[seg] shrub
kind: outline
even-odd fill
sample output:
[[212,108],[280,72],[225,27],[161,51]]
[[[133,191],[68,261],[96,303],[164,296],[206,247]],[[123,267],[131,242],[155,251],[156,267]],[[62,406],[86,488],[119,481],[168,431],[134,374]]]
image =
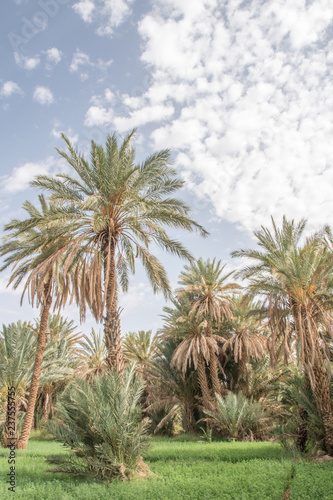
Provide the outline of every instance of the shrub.
[[261,403],[245,397],[241,391],[238,394],[228,393],[224,399],[216,393],[217,403],[216,410],[204,410],[204,413],[210,418],[206,419],[221,429],[223,433],[237,440],[248,439],[253,439],[255,435],[259,433],[265,420],[263,409]]
[[144,382],[136,375],[133,366],[127,368],[122,376],[113,371],[95,377],[91,383],[81,379],[74,381],[65,391],[57,407],[57,417],[61,421],[57,424],[50,424],[49,429],[55,434],[57,439],[71,447],[76,454],[76,458],[62,457],[55,461],[59,466],[53,471],[83,475],[89,474],[101,479],[112,480],[113,478],[128,479],[136,475],[145,475],[150,473],[149,468],[144,464],[140,455],[148,446],[146,433],[149,423],[148,419],[143,419],[139,401],[144,389]]

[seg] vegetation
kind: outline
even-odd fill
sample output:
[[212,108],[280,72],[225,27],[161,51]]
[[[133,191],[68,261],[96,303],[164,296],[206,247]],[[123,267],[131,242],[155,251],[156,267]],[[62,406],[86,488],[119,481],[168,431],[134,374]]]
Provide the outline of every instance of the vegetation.
[[[154,438],[151,442],[151,447],[144,455],[144,460],[156,474],[147,480],[125,482],[115,481],[107,485],[88,478],[77,478],[47,472],[53,466],[46,462],[45,457],[68,455],[68,450],[58,443],[50,441],[41,441],[40,434],[32,433],[27,450],[18,451],[17,467],[18,475],[15,498],[27,500],[41,498],[48,500],[59,498],[66,500],[77,498],[126,500],[147,500],[179,498],[189,500],[212,499],[222,500],[257,499],[260,490],[260,499],[269,500],[282,500],[287,487],[291,492],[291,498],[299,500],[318,499],[329,500],[331,495],[333,463],[310,463],[302,460],[293,462],[278,445],[265,442],[246,443],[238,442],[231,443],[221,442],[204,443],[185,435],[178,438]],[[0,467],[2,478],[7,472],[7,450],[3,449],[0,452]],[[0,485],[0,497],[5,500],[12,498],[13,494],[7,491],[6,483],[2,481]]]
[[55,434],[58,439],[72,448],[76,456],[75,458],[60,458],[58,472],[69,473],[80,476],[89,474],[98,478],[110,480],[114,478],[127,479],[139,474],[144,475],[148,474],[149,470],[142,461],[141,455],[147,446],[147,439],[146,432],[148,425],[147,419],[141,419],[142,410],[139,403],[144,387],[143,381],[134,373],[134,367],[128,367],[122,375],[113,370],[101,375],[97,375],[90,383],[81,379],[77,379],[70,384],[64,393],[58,406],[58,416],[62,425],[58,426],[56,422],[49,427]]
[[[162,498],[258,498],[277,499],[296,498],[330,498],[320,480],[310,483],[307,478],[314,470],[327,485],[333,457],[333,387],[332,376],[333,348],[333,236],[329,226],[305,238],[306,221],[283,220],[280,228],[272,218],[272,229],[264,227],[254,233],[259,247],[232,252],[241,262],[237,272],[225,273],[225,267],[219,259],[195,259],[179,241],[167,234],[166,229],[198,230],[203,237],[208,233],[190,217],[190,208],[175,196],[184,183],[170,164],[170,151],[156,152],[137,165],[132,132],[118,145],[116,135],[108,136],[104,147],[91,142],[90,162],[78,154],[64,135],[67,151],[58,151],[70,166],[69,174],[36,177],[32,185],[49,193],[49,199],[39,195],[40,209],[27,201],[23,206],[28,218],[9,222],[0,252],[4,259],[2,270],[10,268],[9,284],[17,288],[21,283],[32,305],[40,306],[40,316],[34,324],[18,322],[3,326],[0,336],[0,426],[2,447],[9,447],[9,418],[15,418],[18,439],[19,498],[72,498],[77,495],[86,498]],[[163,326],[159,331],[133,331],[121,336],[118,293],[128,289],[130,274],[135,272],[136,257],[141,261],[155,292],[163,292],[169,303],[164,307]],[[89,307],[97,321],[104,321],[104,332],[79,332],[73,323],[58,314],[67,301],[76,302],[83,322]],[[164,268],[155,255],[156,246],[188,261],[179,277],[178,286],[173,294]],[[50,442],[30,443],[30,450],[36,450],[36,458],[24,451],[32,428],[45,436],[46,428],[65,448]],[[29,457],[36,466],[36,477],[45,483],[32,485],[22,458]],[[7,388],[15,386],[15,412],[7,410]],[[37,453],[47,454],[53,472],[47,472]]]

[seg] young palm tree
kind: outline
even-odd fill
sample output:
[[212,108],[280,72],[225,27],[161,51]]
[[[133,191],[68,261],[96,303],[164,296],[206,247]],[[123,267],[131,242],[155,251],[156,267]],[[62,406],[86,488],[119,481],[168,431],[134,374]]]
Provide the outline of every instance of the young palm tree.
[[48,203],[42,195],[39,199],[41,206],[40,210],[29,202],[24,202],[23,207],[28,212],[28,218],[24,220],[14,220],[5,226],[5,230],[9,232],[0,248],[0,256],[6,256],[1,271],[12,266],[12,272],[8,285],[12,284],[15,290],[21,282],[25,281],[21,302],[26,292],[32,305],[41,306],[41,312],[34,367],[30,388],[28,404],[21,435],[17,446],[22,449],[26,448],[33,420],[43,357],[46,345],[46,337],[48,321],[53,295],[56,299],[53,307],[61,308],[66,302],[70,295],[71,287],[71,278],[63,272],[62,261],[69,240],[64,231],[59,235],[55,227],[45,227],[42,222],[57,211],[57,206],[53,203]]
[[107,369],[107,365],[106,361],[107,357],[107,352],[104,338],[102,332],[97,332],[92,328],[90,336],[84,335],[83,339],[80,343],[80,347],[78,355],[80,366],[77,372],[79,376],[84,377],[90,384],[96,376],[104,373]]
[[[33,361],[35,352],[36,340],[32,325],[29,323],[19,321],[16,323],[12,323],[7,326],[3,325],[0,335],[0,378],[1,396],[5,403],[6,415],[5,426],[2,439],[2,446],[7,447],[9,438],[9,422],[15,421],[17,431],[17,413],[20,405],[25,404],[26,392],[31,381]],[[8,409],[6,404],[8,387],[15,387],[15,406],[11,411],[11,418],[9,419]]]
[[[191,256],[181,243],[169,237],[165,231],[165,227],[185,229],[191,231],[197,228],[203,236],[208,233],[198,224],[189,218],[189,207],[179,199],[171,196],[185,184],[178,176],[176,170],[170,166],[170,154],[167,149],[154,153],[141,164],[135,163],[135,151],[131,144],[136,130],[133,130],[118,147],[116,135],[107,136],[105,148],[96,144],[92,140],[91,146],[90,163],[75,151],[69,140],[63,135],[67,148],[67,152],[59,151],[60,155],[69,163],[73,170],[73,175],[38,176],[32,185],[49,191],[53,199],[58,200],[63,208],[51,221],[71,231],[72,243],[71,251],[66,263],[66,269],[70,269],[73,264],[77,265],[77,272],[85,271],[86,278],[80,282],[80,290],[84,293],[79,300],[82,320],[88,304],[97,320],[104,319],[105,342],[108,352],[107,360],[110,367],[115,366],[121,371],[123,367],[120,333],[119,312],[117,301],[117,283],[125,292],[128,288],[130,272],[135,273],[135,259],[140,258],[155,292],[163,291],[166,297],[170,295],[170,287],[165,270],[160,262],[149,250],[153,242],[163,249],[176,255],[190,260]],[[79,257],[82,263],[77,264]]]
[[135,361],[139,370],[146,379],[147,370],[156,357],[157,355],[157,347],[160,339],[156,336],[153,336],[151,330],[147,331],[141,331],[135,332],[128,332],[123,341],[123,350],[125,359],[131,363],[131,362]]
[[[44,368],[40,378],[38,396],[36,404],[36,410],[42,406],[42,415],[45,422],[47,422],[50,414],[53,415],[53,408],[54,400],[57,400],[59,392],[64,389],[66,385],[73,376],[78,367],[79,362],[78,357],[78,343],[83,336],[79,333],[75,332],[76,328],[73,321],[58,315],[50,315],[48,321],[47,335],[46,342],[46,349],[44,353],[43,364]],[[39,322],[37,319],[36,324],[36,328],[39,332]]]
[[260,307],[259,303],[254,303],[251,298],[243,295],[233,297],[234,304],[232,307],[233,318],[228,321],[223,331],[223,336],[231,335],[224,344],[222,350],[222,354],[232,354],[234,360],[238,367],[238,383],[239,387],[246,396],[246,382],[245,378],[246,372],[246,365],[251,357],[257,360],[261,360],[267,352],[267,337],[262,333],[263,329],[259,324],[258,319],[253,313]]
[[231,308],[233,301],[230,291],[240,288],[236,283],[226,283],[226,280],[230,277],[232,273],[222,274],[225,266],[221,266],[221,261],[216,262],[214,258],[211,262],[209,258],[206,262],[200,259],[195,262],[185,266],[183,271],[180,275],[178,283],[182,286],[176,292],[179,298],[182,298],[189,302],[190,306],[189,312],[195,314],[195,320],[201,323],[204,328],[204,334],[208,342],[210,375],[214,393],[221,394],[221,388],[218,376],[218,367],[217,363],[218,343],[222,341],[220,337],[213,334],[213,325],[219,325],[222,319],[227,319],[232,317],[232,313]]
[[[332,332],[330,323],[333,304],[333,255],[323,244],[321,239],[316,235],[310,238],[301,247],[300,240],[305,227],[305,220],[296,225],[294,221],[288,222],[284,216],[281,230],[278,229],[273,219],[273,234],[265,227],[255,233],[262,251],[256,250],[242,250],[232,253],[237,257],[246,257],[255,261],[254,266],[249,266],[239,273],[242,277],[249,279],[249,290],[254,294],[262,294],[266,299],[270,322],[273,332],[279,331],[281,335],[285,334],[289,337],[290,327],[285,333],[279,326],[279,311],[287,312],[289,316],[288,320],[295,334],[300,362],[309,378],[318,410],[322,418],[325,430],[325,442],[328,453],[333,456],[333,415],[329,389],[330,363],[325,357],[326,350],[321,349],[325,342],[325,333]],[[289,342],[285,342],[287,350]]]

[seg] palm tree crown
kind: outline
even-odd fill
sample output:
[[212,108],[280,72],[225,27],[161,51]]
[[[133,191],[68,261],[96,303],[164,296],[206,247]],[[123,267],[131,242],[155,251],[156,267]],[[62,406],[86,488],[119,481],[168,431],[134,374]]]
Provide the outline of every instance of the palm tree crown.
[[64,267],[69,270],[76,265],[76,273],[83,276],[76,292],[82,292],[79,300],[82,320],[85,316],[87,303],[98,321],[104,318],[104,328],[109,357],[109,365],[120,364],[121,353],[119,334],[114,332],[118,328],[117,285],[127,292],[130,273],[135,273],[135,258],[140,259],[146,271],[154,291],[162,291],[167,298],[170,294],[170,285],[164,268],[157,258],[149,251],[153,243],[165,250],[182,258],[191,259],[191,255],[179,241],[170,238],[165,231],[167,227],[191,231],[198,229],[204,237],[208,233],[189,216],[189,207],[179,199],[171,196],[185,184],[177,175],[177,171],[170,164],[170,154],[167,149],[154,153],[140,164],[135,163],[135,151],[131,144],[135,131],[134,129],[118,147],[116,135],[107,136],[105,148],[92,142],[89,162],[75,151],[67,138],[63,135],[68,152],[58,152],[72,166],[74,175],[60,174],[54,177],[38,176],[32,185],[50,191],[52,199],[59,201],[61,208],[48,219],[47,225],[58,224],[58,229],[63,226],[65,232],[70,231],[72,241]]

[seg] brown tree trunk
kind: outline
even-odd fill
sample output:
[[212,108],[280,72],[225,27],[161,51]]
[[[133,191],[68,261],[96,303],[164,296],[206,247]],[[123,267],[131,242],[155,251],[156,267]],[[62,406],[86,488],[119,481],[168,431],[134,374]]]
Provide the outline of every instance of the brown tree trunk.
[[[299,423],[297,427],[297,431],[296,446],[300,452],[305,453],[306,449],[306,445],[308,440],[308,413],[305,408],[299,407]],[[310,386],[309,378],[305,372],[305,390],[308,390]]]
[[211,346],[210,349],[210,362],[209,364],[210,374],[212,385],[214,395],[215,397],[215,394],[221,395],[221,387],[218,375],[217,361],[216,354],[213,348]]
[[319,413],[321,415],[325,431],[325,444],[327,451],[330,456],[333,456],[333,418],[332,403],[330,397],[330,390],[328,378],[323,366],[323,359],[320,351],[320,357],[321,357],[313,368],[314,381],[313,386],[313,393],[316,401],[316,405]]
[[205,362],[202,354],[200,352],[198,359],[198,369],[197,367],[199,384],[201,390],[203,403],[203,406],[208,409],[212,409],[213,406],[211,400],[211,396],[207,380]]
[[41,370],[46,343],[46,336],[49,314],[52,302],[51,290],[52,288],[52,274],[50,274],[47,282],[44,286],[44,301],[43,301],[39,331],[37,339],[37,350],[35,359],[28,400],[27,409],[25,416],[21,434],[17,446],[18,449],[26,449],[33,422],[35,406],[37,395]]
[[243,352],[241,357],[238,358],[238,364],[237,362],[238,372],[238,386],[244,395],[245,396],[247,396],[247,392],[246,375],[246,373],[247,355]]
[[44,400],[43,409],[43,416],[45,423],[48,421],[50,410],[51,393],[50,395],[49,392],[46,392]]
[[193,408],[189,405],[185,405],[184,412],[184,416],[183,423],[185,432],[191,433],[195,431],[194,421]]
[[109,276],[107,277],[106,263],[107,255],[105,251],[105,255],[104,280],[107,281],[106,294],[106,315],[104,325],[105,344],[107,349],[107,363],[110,369],[115,368],[120,373],[122,373],[124,369],[121,340],[120,319],[120,312],[117,303],[117,282],[115,258],[116,245],[113,241],[110,246],[110,253],[109,257],[110,261],[109,272]]

